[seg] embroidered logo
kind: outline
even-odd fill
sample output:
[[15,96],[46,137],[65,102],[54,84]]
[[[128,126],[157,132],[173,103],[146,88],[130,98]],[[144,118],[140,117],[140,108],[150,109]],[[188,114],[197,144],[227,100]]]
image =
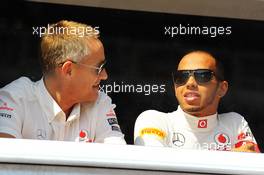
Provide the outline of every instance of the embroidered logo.
[[176,146],[180,147],[184,145],[185,143],[185,138],[183,134],[179,133],[173,133],[172,143]]
[[2,100],[1,98],[0,100],[0,110],[5,110],[12,111],[15,109],[8,107],[7,103]]
[[91,140],[90,138],[87,130],[83,129],[79,132],[79,142],[93,142],[92,138]]
[[46,138],[47,136],[46,131],[42,129],[38,129],[37,132],[37,138],[41,140],[47,139]]
[[106,115],[107,117],[111,117],[116,116],[116,115],[113,109],[111,109]]
[[207,119],[202,119],[204,120],[199,120],[198,123],[198,128],[207,128]]
[[141,130],[140,134],[141,136],[148,135],[154,135],[162,139],[166,136],[165,132],[162,131],[158,129],[154,128],[145,128]]
[[214,138],[216,143],[217,143],[217,150],[230,150],[231,142],[230,144],[230,139],[228,135],[224,133],[220,133],[216,134]]

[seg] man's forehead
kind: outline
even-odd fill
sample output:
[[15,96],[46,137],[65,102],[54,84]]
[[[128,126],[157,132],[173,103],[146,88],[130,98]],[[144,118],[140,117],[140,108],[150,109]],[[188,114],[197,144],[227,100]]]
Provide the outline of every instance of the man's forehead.
[[88,46],[90,50],[95,51],[97,51],[101,49],[104,49],[103,46],[102,42],[98,39],[96,38],[88,38],[87,41]]
[[90,64],[97,63],[95,64],[103,62],[105,60],[104,49],[103,45],[100,40],[95,38],[90,38],[92,39],[89,39],[87,43],[88,45],[89,50],[90,50],[88,55],[84,57],[83,62],[88,63],[92,63]]
[[178,70],[187,70],[202,69],[206,69],[215,70],[216,64],[216,60],[209,54],[202,52],[195,52],[188,54],[183,57],[180,62],[178,66]]

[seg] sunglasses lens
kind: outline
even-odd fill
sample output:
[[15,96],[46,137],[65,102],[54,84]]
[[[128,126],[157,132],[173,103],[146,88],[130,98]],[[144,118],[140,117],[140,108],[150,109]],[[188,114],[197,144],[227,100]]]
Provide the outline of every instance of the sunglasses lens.
[[186,83],[191,75],[193,75],[197,83],[205,83],[210,82],[213,76],[213,72],[210,70],[205,69],[201,69],[199,70],[182,70],[174,72],[173,75],[174,83],[178,85],[182,85]]
[[185,84],[189,77],[189,72],[187,71],[176,71],[178,72],[174,72],[174,80],[175,84],[180,85]]
[[213,74],[212,75],[212,71],[208,70],[196,70],[194,73],[195,80],[199,83],[205,83],[209,82],[212,78]]

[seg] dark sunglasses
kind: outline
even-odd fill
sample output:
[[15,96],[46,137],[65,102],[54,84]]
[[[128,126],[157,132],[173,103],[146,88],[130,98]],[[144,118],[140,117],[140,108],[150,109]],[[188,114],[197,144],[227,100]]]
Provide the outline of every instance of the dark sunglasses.
[[212,70],[206,69],[197,69],[195,70],[179,70],[175,72],[173,72],[173,80],[176,85],[185,85],[188,80],[190,76],[193,76],[195,80],[198,84],[202,84],[207,83],[212,80],[212,79],[215,74]]

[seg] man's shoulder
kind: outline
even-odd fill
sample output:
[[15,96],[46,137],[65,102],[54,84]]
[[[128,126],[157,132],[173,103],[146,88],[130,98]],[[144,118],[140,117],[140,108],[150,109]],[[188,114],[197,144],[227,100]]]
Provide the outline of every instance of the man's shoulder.
[[168,114],[163,112],[159,112],[161,111],[150,109],[152,110],[147,110],[142,112],[138,117],[137,119],[138,121],[142,120],[140,121],[144,120],[151,121],[149,120],[154,121],[158,121],[165,120],[166,116],[168,116]]
[[112,101],[110,97],[105,93],[101,91],[100,92],[99,90],[98,95],[97,103],[102,103],[106,101]]
[[6,95],[4,94],[11,96],[13,98],[25,98],[30,99],[32,97],[34,89],[34,86],[35,82],[31,81],[29,78],[25,77],[21,77],[17,79],[8,84],[2,88],[0,90],[1,96]]
[[227,112],[229,113],[225,113],[219,114],[219,118],[220,122],[224,123],[224,125],[230,125],[234,126],[234,125],[238,126],[242,124],[244,121],[245,123],[245,120],[243,116],[238,113],[234,112]]
[[101,111],[103,108],[103,111],[108,110],[108,108],[115,108],[115,106],[116,105],[112,104],[112,100],[108,95],[103,92],[99,91],[98,93],[98,97],[96,101],[92,103],[88,102],[89,103],[82,103],[82,108],[90,108],[97,109]]
[[102,107],[104,108],[108,106],[112,105],[112,100],[108,95],[101,91],[98,92],[98,97],[95,103],[96,106],[98,107]]
[[147,110],[143,112],[138,116],[138,117],[135,124],[135,130],[134,128],[135,134],[135,135],[139,135],[143,133],[150,134],[150,133],[156,135],[160,138],[160,137],[163,138],[167,135],[169,121],[168,120],[167,113],[162,112],[155,110]]

